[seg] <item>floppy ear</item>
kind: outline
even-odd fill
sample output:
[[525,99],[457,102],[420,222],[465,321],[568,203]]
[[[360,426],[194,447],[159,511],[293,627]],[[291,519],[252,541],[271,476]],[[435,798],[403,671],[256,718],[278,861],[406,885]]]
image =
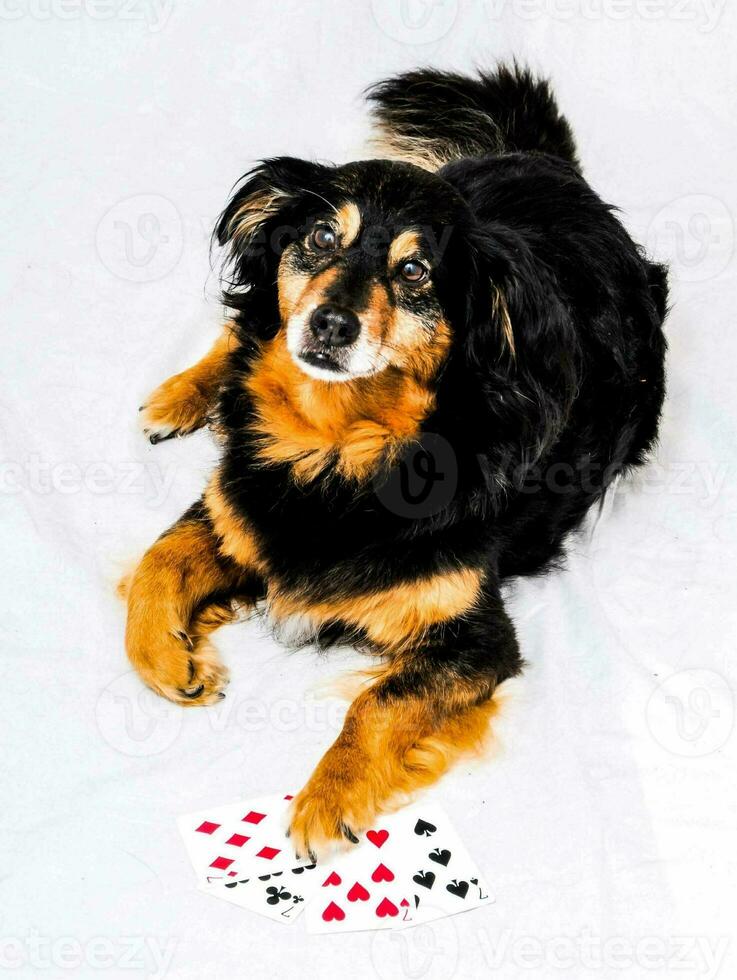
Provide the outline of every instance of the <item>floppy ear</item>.
[[577,342],[567,311],[560,300],[560,293],[549,270],[533,254],[524,240],[512,230],[502,225],[492,226],[471,232],[474,278],[469,311],[468,352],[472,358],[487,364],[490,355],[495,362],[515,363],[520,358],[530,357],[533,350],[544,359],[552,355],[559,372],[561,351],[572,351]]
[[469,291],[466,335],[464,339],[465,361],[487,391],[493,429],[507,439],[506,458],[520,466],[520,473],[554,442],[565,422],[577,388],[579,352],[579,340],[569,313],[560,298],[560,290],[550,270],[537,259],[523,239],[506,226],[491,226],[471,231],[473,283]]
[[[219,244],[228,248],[227,264],[230,270],[231,286],[238,288],[273,285],[280,256],[286,245],[300,233],[306,202],[320,197],[331,169],[323,165],[290,157],[281,157],[264,161],[243,177],[230,201],[221,215],[215,229],[215,236]],[[226,293],[226,301],[236,297],[237,293]]]

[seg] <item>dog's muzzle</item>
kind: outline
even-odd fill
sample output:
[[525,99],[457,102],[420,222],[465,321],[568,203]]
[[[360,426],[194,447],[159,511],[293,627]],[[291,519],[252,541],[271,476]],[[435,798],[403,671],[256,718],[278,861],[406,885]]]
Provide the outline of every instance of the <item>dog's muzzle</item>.
[[310,318],[310,329],[316,340],[327,349],[348,346],[356,340],[360,331],[360,323],[356,314],[347,309],[329,304],[323,304],[315,309]]
[[304,346],[299,354],[302,361],[323,372],[329,372],[337,376],[350,373],[350,364],[353,348],[361,332],[361,325],[358,317],[352,310],[332,304],[326,303],[315,308],[310,315],[306,325]]
[[350,309],[333,303],[322,303],[305,315],[290,320],[287,327],[287,345],[297,364],[309,375],[320,380],[345,381],[375,373],[380,362],[379,355],[380,343],[372,337],[357,313]]

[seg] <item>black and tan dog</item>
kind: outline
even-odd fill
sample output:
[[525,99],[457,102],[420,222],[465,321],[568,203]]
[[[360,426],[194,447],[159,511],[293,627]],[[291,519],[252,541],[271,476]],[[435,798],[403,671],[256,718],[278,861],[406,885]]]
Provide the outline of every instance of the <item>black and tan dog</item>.
[[[208,704],[220,697],[227,675],[207,637],[240,604],[262,601],[274,624],[292,642],[328,642],[349,638],[381,655],[372,679],[348,709],[343,730],[294,802],[290,833],[302,854],[342,838],[350,840],[393,800],[436,779],[458,754],[476,745],[487,729],[495,687],[521,670],[522,659],[499,589],[509,576],[537,574],[560,558],[563,542],[616,474],[641,463],[656,434],[664,383],[665,271],[648,262],[611,211],[581,177],[570,130],[545,83],[514,67],[472,79],[423,70],[382,82],[371,94],[387,157],[335,167],[289,158],[270,159],[246,175],[215,229],[230,261],[225,303],[235,314],[208,356],[155,391],[143,410],[152,442],[212,423],[223,441],[222,459],[203,497],[149,549],[128,582],[127,653],[146,684],[180,704]],[[397,477],[415,472],[452,485],[450,494],[411,494]]]

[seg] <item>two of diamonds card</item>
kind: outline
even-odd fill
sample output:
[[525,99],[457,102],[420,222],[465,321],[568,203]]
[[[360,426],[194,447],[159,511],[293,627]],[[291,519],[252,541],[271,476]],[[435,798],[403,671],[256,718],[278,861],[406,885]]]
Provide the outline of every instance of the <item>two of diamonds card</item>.
[[314,863],[297,861],[285,833],[285,815],[292,796],[269,796],[186,815],[178,819],[178,826],[197,876],[200,890],[279,921],[288,921],[298,916],[320,883],[320,875]]
[[184,816],[177,821],[202,891],[284,923],[294,919],[306,908],[307,930],[319,933],[408,927],[493,902],[488,886],[440,806],[419,804],[380,819],[350,850],[320,864],[296,861],[284,828],[291,795],[266,797]]

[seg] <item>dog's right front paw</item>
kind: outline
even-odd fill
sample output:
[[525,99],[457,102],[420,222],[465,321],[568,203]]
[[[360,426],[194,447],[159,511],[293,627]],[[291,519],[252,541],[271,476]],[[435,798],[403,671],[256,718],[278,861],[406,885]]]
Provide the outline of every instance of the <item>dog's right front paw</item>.
[[168,379],[155,389],[139,410],[141,412],[143,432],[153,444],[172,438],[189,434],[206,425],[209,420],[211,393],[189,377],[189,372],[185,371]]

